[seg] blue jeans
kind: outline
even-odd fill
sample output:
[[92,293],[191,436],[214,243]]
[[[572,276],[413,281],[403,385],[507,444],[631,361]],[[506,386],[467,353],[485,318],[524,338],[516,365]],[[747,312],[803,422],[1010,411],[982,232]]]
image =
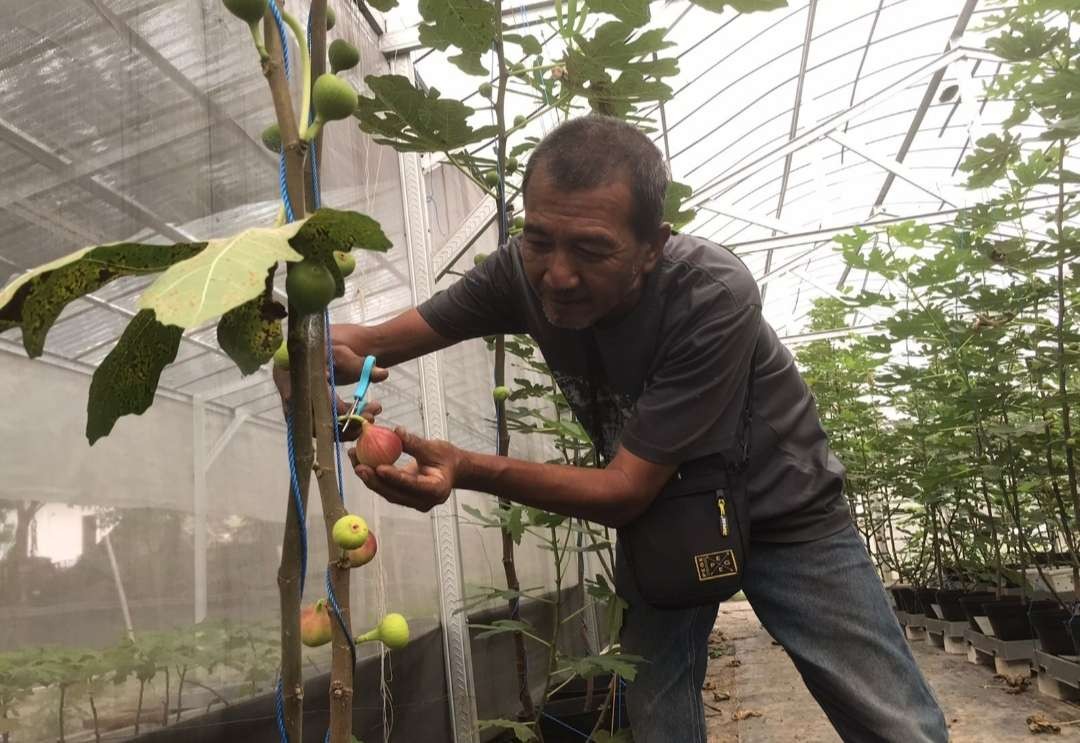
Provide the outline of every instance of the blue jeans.
[[[743,590],[767,632],[786,649],[808,688],[844,741],[899,743],[943,743],[949,739],[944,716],[915,661],[858,532],[852,526],[821,540],[801,543],[752,543],[743,581]],[[628,685],[627,702],[635,743],[706,743],[706,730],[701,691],[707,667],[707,641],[717,615],[718,605],[682,610],[659,610],[648,606],[635,596],[625,596],[629,603],[622,634],[622,651],[643,656],[651,662],[640,665],[635,681]]]

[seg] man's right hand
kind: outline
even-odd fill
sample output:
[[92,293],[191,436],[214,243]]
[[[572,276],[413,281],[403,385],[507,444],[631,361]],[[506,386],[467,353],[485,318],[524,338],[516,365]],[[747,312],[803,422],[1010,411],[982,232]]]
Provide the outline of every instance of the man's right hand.
[[[336,384],[353,384],[358,381],[363,367],[364,357],[359,355],[347,344],[335,342],[333,346]],[[273,377],[282,401],[283,413],[288,413],[291,394],[291,383],[289,371],[275,366],[273,370]],[[360,415],[373,422],[376,416],[382,412],[382,406],[375,400],[370,400]],[[371,373],[371,382],[375,383],[385,381],[389,374],[388,370],[376,366]],[[342,435],[342,441],[351,441],[357,438],[361,430],[359,426],[354,425],[348,427]],[[337,415],[346,415],[351,411],[352,404],[338,397],[336,401]]]

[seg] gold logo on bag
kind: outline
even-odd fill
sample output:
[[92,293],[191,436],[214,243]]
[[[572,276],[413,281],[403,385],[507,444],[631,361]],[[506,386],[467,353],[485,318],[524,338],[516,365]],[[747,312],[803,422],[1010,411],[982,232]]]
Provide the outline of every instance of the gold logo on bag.
[[697,555],[694,557],[699,583],[738,574],[738,567],[732,549]]

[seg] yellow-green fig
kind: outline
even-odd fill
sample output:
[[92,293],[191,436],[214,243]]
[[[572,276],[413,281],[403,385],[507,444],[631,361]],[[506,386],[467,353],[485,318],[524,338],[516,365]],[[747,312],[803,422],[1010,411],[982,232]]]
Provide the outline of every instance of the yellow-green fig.
[[491,83],[485,82],[478,87],[478,91],[480,95],[486,98],[491,98],[493,94],[493,87]]
[[518,128],[525,124],[527,120],[524,115],[516,115],[513,120],[513,127]]
[[507,173],[512,174],[518,170],[519,166],[519,162],[517,158],[512,156],[507,159],[505,168]]
[[505,386],[499,386],[494,388],[493,393],[493,399],[497,402],[501,402],[507,400],[510,395],[509,389]]
[[356,638],[357,643],[380,641],[389,648],[393,650],[403,649],[408,644],[410,637],[408,622],[402,614],[392,613],[386,615],[376,628]]
[[329,45],[328,54],[328,59],[330,64],[331,70],[335,73],[352,68],[358,65],[360,60],[360,54],[356,47],[342,39],[336,39]]
[[331,73],[324,73],[315,81],[312,92],[312,98],[318,121],[324,122],[342,120],[352,115],[358,104],[358,94],[351,84],[340,77]]
[[281,135],[279,125],[275,122],[265,128],[260,135],[261,140],[264,146],[269,150],[275,153],[280,153],[281,149]]
[[328,31],[334,27],[336,23],[336,15],[332,8],[328,7],[326,9],[326,27]]
[[489,171],[484,174],[484,180],[487,186],[491,187],[495,187],[499,182],[499,177],[497,172],[493,171]]
[[336,545],[344,550],[352,550],[363,546],[369,535],[369,530],[365,520],[354,514],[347,514],[336,521],[332,529],[332,537]]
[[334,297],[337,290],[336,281],[328,269],[320,263],[310,260],[303,260],[290,266],[287,274],[286,287],[289,302],[300,314],[311,314],[322,311]]
[[223,4],[230,13],[250,24],[259,22],[263,17],[268,5],[268,0],[223,0]]
[[474,257],[474,265],[477,266],[481,265],[487,258],[488,254],[480,252],[482,253],[477,253]]
[[284,339],[281,344],[274,353],[273,358],[273,367],[285,370],[289,370],[289,358],[287,346],[287,343]]
[[333,256],[343,278],[353,273],[356,267],[356,259],[349,252],[343,251],[334,251]]

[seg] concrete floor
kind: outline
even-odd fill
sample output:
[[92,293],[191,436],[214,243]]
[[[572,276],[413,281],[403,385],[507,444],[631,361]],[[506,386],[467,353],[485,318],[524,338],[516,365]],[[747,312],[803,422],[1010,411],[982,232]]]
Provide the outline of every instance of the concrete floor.
[[[710,646],[711,659],[704,695],[709,731],[709,743],[834,743],[840,740],[808,692],[783,649],[773,643],[756,618],[747,601],[730,602],[722,606]],[[949,655],[921,640],[911,643],[916,658],[945,711],[953,743],[993,743],[1044,738],[1080,741],[1080,724],[1061,727],[1058,735],[1034,736],[1028,729],[1027,718],[1035,714],[1051,721],[1080,723],[1080,706],[1056,701],[1036,692],[1034,678],[1029,689],[1014,695],[1004,681],[994,677],[993,669],[969,663],[965,656]]]

